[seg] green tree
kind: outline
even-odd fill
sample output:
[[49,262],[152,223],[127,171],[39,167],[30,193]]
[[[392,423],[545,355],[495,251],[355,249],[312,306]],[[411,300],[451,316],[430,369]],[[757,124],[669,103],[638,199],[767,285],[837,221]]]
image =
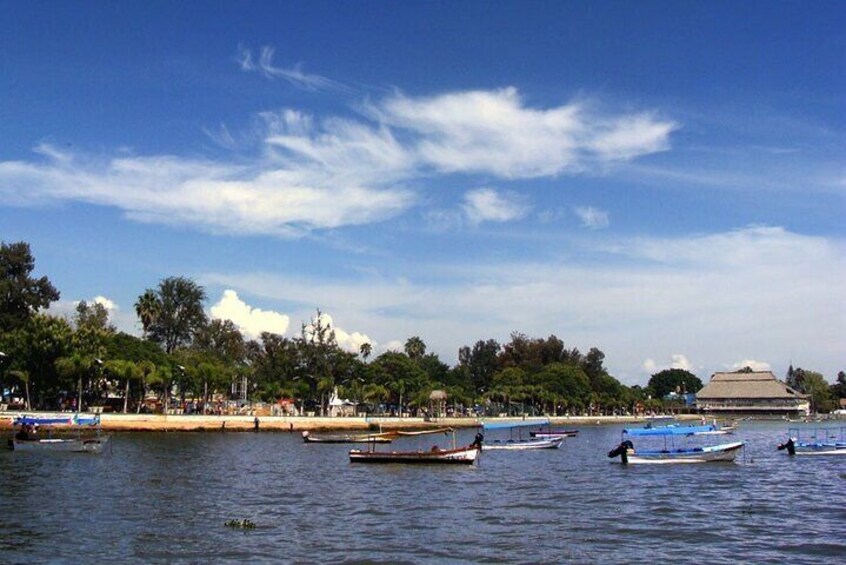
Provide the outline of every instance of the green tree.
[[426,351],[426,346],[423,340],[417,336],[409,337],[405,344],[405,352],[407,356],[413,360],[416,360],[422,358]]
[[75,330],[73,337],[73,346],[76,351],[90,356],[103,357],[106,343],[110,337],[115,334],[116,329],[109,321],[109,312],[102,304],[96,303],[89,304],[84,301],[80,301],[77,306],[74,320]]
[[190,345],[199,331],[207,324],[207,318],[202,306],[206,296],[204,288],[193,281],[183,277],[170,277],[161,281],[157,290],[153,291],[157,296],[160,307],[149,329],[149,339],[161,345],[169,355],[180,347]]
[[221,361],[231,364],[243,361],[246,355],[246,347],[244,338],[238,327],[230,320],[215,319],[198,331],[194,345],[197,349],[213,355]]
[[30,276],[36,264],[28,243],[22,242],[8,244],[0,242],[0,332],[7,332],[22,327],[42,308],[47,308],[50,303],[60,298],[60,294],[46,276],[35,278]]
[[475,393],[483,393],[490,390],[493,376],[500,367],[498,356],[501,347],[496,340],[491,339],[486,341],[479,341],[471,348],[466,346],[459,348],[459,367],[466,372],[466,377],[471,383]]
[[700,390],[703,386],[701,380],[693,374],[688,371],[681,369],[674,368],[661,371],[652,375],[648,383],[648,387],[653,391],[655,398],[661,399],[672,392],[680,392],[694,393]]
[[47,406],[48,400],[52,405],[61,390],[72,390],[73,386],[61,387],[55,365],[56,360],[67,355],[71,348],[73,330],[66,320],[43,314],[36,314],[23,326],[5,335],[4,340],[8,349],[4,352],[11,356],[13,369],[27,372],[29,376],[28,384],[35,399],[35,406],[39,408]]
[[830,385],[820,373],[799,368],[794,370],[799,391],[809,395],[812,412],[819,413],[827,413],[835,409],[836,403],[831,393]]
[[391,399],[395,398],[400,414],[404,411],[405,404],[404,399],[412,397],[430,385],[426,374],[416,363],[403,353],[389,351],[381,355],[369,365],[374,382],[385,387],[394,394]]

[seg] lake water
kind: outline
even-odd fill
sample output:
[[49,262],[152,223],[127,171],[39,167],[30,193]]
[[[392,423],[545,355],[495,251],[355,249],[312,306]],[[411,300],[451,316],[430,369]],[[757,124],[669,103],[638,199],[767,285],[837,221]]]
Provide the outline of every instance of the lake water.
[[[296,433],[128,433],[114,435],[110,452],[100,456],[0,452],[0,563],[276,563],[280,562],[407,563],[618,563],[640,561],[706,563],[827,563],[846,557],[846,457],[790,458],[774,448],[785,436],[787,424],[747,423],[734,435],[749,443],[735,464],[624,467],[607,459],[605,453],[620,442],[620,426],[582,427],[578,438],[567,439],[560,450],[483,453],[478,467],[374,466],[348,463],[348,445],[305,445]],[[256,524],[256,529],[238,530],[224,526],[228,520],[247,518]],[[420,439],[402,439],[392,446],[418,448]],[[469,444],[475,431],[462,430],[458,441]]]

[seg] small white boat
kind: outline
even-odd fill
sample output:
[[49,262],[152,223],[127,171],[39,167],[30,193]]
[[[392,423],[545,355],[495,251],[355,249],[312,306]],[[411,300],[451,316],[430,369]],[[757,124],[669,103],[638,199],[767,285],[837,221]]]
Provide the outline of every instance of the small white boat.
[[[8,447],[14,451],[86,453],[98,454],[102,452],[108,443],[110,436],[101,434],[99,414],[88,418],[77,414],[72,417],[62,418],[40,418],[25,416],[13,419],[13,425],[21,427],[13,438],[8,440]],[[76,428],[76,436],[54,437],[52,431],[54,426],[64,426]],[[96,434],[88,436],[83,436],[82,427],[96,427]],[[47,437],[41,437],[39,428],[48,430]]]
[[330,444],[353,443],[391,443],[393,437],[388,434],[368,434],[356,435],[352,434],[330,435],[320,435],[318,436],[312,435],[307,430],[302,432],[302,438],[305,443],[321,443]]
[[500,430],[508,430],[510,435],[506,438],[483,439],[482,450],[522,450],[555,449],[560,447],[566,436],[559,434],[542,437],[534,437],[524,438],[521,430],[532,427],[536,428],[550,425],[548,420],[513,420],[509,421],[491,421],[482,423],[482,427],[485,432]]
[[578,436],[578,430],[542,430],[540,431],[533,431],[529,432],[530,437],[540,439],[565,438]]
[[[679,447],[675,447],[675,439],[700,435],[706,430],[698,430],[694,428],[710,428],[710,426],[688,427],[678,427],[669,426],[657,428],[640,428],[628,430],[623,430],[623,441],[615,448],[608,452],[608,458],[614,458],[619,457],[623,464],[686,464],[716,462],[733,462],[744,446],[744,442],[740,441],[716,445],[696,445]],[[662,437],[665,441],[662,449],[635,449],[630,437]]]
[[846,455],[846,427],[838,428],[813,428],[809,429],[791,428],[788,432],[788,440],[776,448],[779,450],[786,450],[789,456],[829,456]]
[[543,449],[558,449],[566,437],[559,436],[550,438],[518,439],[492,440],[483,444],[482,449],[486,451],[489,450],[520,450]]

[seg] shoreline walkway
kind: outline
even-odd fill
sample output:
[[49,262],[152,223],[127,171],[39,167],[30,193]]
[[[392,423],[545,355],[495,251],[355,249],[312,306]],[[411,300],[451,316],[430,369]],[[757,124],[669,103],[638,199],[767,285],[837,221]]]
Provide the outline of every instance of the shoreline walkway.
[[[101,415],[101,429],[110,431],[253,431],[257,416],[260,431],[296,432],[305,431],[377,431],[381,429],[420,429],[450,427],[457,428],[474,428],[480,426],[482,421],[494,420],[505,422],[517,422],[547,419],[552,427],[566,427],[592,425],[642,423],[647,421],[647,417],[621,416],[602,416],[481,418],[471,417],[432,418],[425,420],[420,417],[342,417],[227,415],[177,415],[105,413]],[[9,411],[0,414],[0,429],[12,429],[12,419],[25,414],[41,417],[71,417],[74,413],[64,412]],[[698,415],[677,415],[678,420],[697,420],[702,417]]]

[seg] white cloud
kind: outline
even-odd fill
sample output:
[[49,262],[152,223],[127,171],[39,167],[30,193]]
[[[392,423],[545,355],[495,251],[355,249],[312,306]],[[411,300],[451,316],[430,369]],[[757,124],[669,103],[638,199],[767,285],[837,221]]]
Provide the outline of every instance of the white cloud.
[[404,352],[404,343],[399,340],[391,340],[386,343],[380,348],[383,352]]
[[731,370],[739,370],[748,367],[756,371],[769,371],[773,369],[770,364],[766,362],[759,361],[748,359],[731,364]]
[[211,307],[212,318],[232,321],[247,338],[258,338],[262,332],[268,332],[283,335],[287,332],[289,325],[289,316],[280,313],[251,307],[240,299],[236,291],[229,289],[224,291],[219,301]]
[[609,214],[605,211],[592,207],[577,207],[574,211],[581,221],[583,226],[592,229],[600,229],[608,227],[609,223]]
[[529,212],[529,207],[523,204],[517,196],[504,194],[488,188],[480,188],[466,193],[462,207],[469,221],[473,224],[478,224],[485,221],[498,222],[506,222],[523,218]]
[[347,87],[338,82],[319,75],[305,73],[302,69],[302,63],[290,68],[275,67],[273,61],[275,51],[272,47],[266,46],[262,48],[257,60],[254,60],[251,50],[239,45],[236,59],[241,69],[246,72],[258,72],[269,78],[281,78],[296,86],[308,90],[325,90],[348,91]]
[[[292,109],[261,113],[262,140],[255,157],[213,161],[170,155],[137,156],[120,151],[114,156],[89,156],[43,143],[35,148],[35,160],[0,162],[0,202],[23,206],[70,201],[118,208],[134,221],[181,225],[208,232],[244,235],[264,234],[293,237],[312,231],[374,223],[402,214],[419,201],[407,184],[422,185],[431,177],[453,172],[487,174],[506,180],[603,169],[606,164],[666,149],[675,124],[645,114],[601,115],[574,104],[546,109],[527,108],[514,87],[500,90],[456,92],[428,98],[413,98],[397,94],[372,104],[356,120],[329,116],[315,117]],[[506,221],[522,217],[528,209],[514,196],[487,188],[469,193],[465,208],[471,221]],[[311,85],[323,84],[316,77],[272,66],[272,50],[265,50],[257,62],[245,49],[238,60],[243,68]],[[219,133],[205,132],[221,146],[232,147],[239,139],[223,125]]]
[[604,163],[629,160],[638,156],[665,150],[669,147],[669,134],[677,128],[675,123],[646,114],[610,116],[592,112],[577,103],[545,109],[531,108],[525,105],[516,88],[504,88],[499,90],[455,92],[426,98],[413,98],[398,94],[384,101],[374,112],[388,124],[418,134],[417,151],[421,161],[445,172],[476,172],[491,173],[504,178],[526,178],[555,175],[566,172],[577,173]]
[[671,354],[671,363],[664,365],[658,365],[651,357],[644,360],[640,368],[643,373],[650,375],[669,369],[680,369],[694,373],[696,369],[686,356],[682,354]]
[[334,321],[331,315],[322,311],[318,320],[313,319],[305,328],[307,336],[311,336],[314,332],[315,324],[319,321],[322,327],[329,328],[334,331],[336,341],[339,347],[344,350],[353,353],[358,354],[362,344],[369,343],[374,346],[377,345],[370,337],[365,334],[358,332],[349,332],[335,325]]
[[98,304],[102,305],[108,312],[112,312],[119,309],[116,303],[109,299],[103,296],[99,295],[92,299],[92,302]]
[[[689,369],[702,379],[740,359],[766,359],[774,367],[787,366],[791,356],[814,359],[814,369],[831,376],[842,369],[842,335],[846,334],[846,314],[840,282],[846,279],[843,241],[801,235],[779,228],[752,227],[723,233],[674,238],[607,239],[591,251],[604,259],[593,262],[590,249],[583,250],[588,261],[491,263],[467,261],[453,265],[418,262],[419,272],[403,270],[404,278],[367,278],[353,282],[281,277],[266,273],[204,276],[210,281],[242,288],[254,294],[306,304],[320,304],[385,345],[396,336],[418,335],[448,362],[455,363],[458,348],[486,338],[507,341],[512,330],[539,337],[555,333],[569,346],[585,351],[596,345],[606,353],[606,365],[625,382],[644,384],[650,367],[673,365]],[[644,365],[645,353],[652,358],[651,364]]]

